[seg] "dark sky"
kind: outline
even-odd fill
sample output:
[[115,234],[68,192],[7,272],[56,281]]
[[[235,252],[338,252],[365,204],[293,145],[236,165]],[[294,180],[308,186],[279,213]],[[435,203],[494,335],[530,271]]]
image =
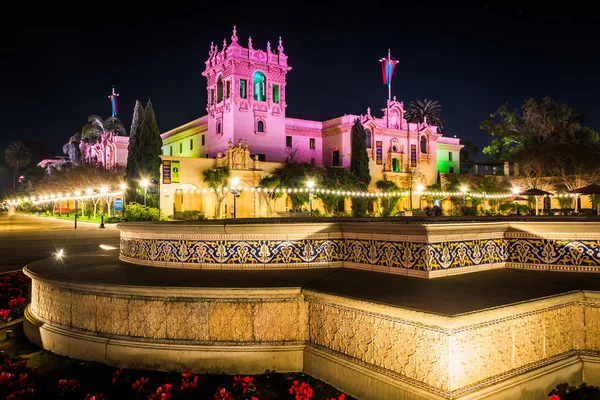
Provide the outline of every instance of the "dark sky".
[[[436,8],[394,6],[395,2],[386,2],[381,6],[361,2],[361,8],[354,9],[345,2],[338,7],[319,9],[305,5],[295,8],[284,1],[276,6],[196,10],[180,8],[177,13],[165,12],[163,16],[112,16],[102,13],[70,17],[0,17],[0,42],[2,46],[0,112],[0,149],[18,139],[32,139],[60,154],[60,149],[70,136],[81,129],[90,114],[110,115],[109,93],[114,84],[119,95],[119,116],[128,129],[135,100],[152,100],[161,133],[204,114],[206,103],[205,79],[201,76],[211,40],[222,46],[223,37],[230,38],[233,25],[237,25],[240,44],[246,44],[250,35],[256,48],[265,48],[268,39],[275,49],[280,34],[292,69],[288,74],[287,117],[324,120],[348,113],[365,113],[368,105],[379,115],[387,97],[387,88],[382,84],[379,60],[391,47],[393,57],[400,60],[393,79],[393,93],[402,101],[426,98],[440,100],[446,121],[444,134],[472,141],[481,148],[489,142],[490,136],[479,128],[479,123],[506,101],[518,107],[528,97],[550,96],[559,102],[575,105],[588,115],[590,126],[600,131],[600,81],[597,74],[600,57],[598,26],[600,19],[592,9],[552,9],[487,6]],[[11,174],[3,167],[2,175]]]

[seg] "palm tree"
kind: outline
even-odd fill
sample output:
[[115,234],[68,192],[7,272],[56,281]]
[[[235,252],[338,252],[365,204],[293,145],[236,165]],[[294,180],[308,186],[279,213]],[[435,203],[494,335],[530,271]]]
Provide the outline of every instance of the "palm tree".
[[117,134],[125,135],[126,131],[121,121],[117,118],[112,116],[105,119],[96,115],[91,115],[88,119],[88,124],[83,127],[81,133],[81,140],[91,145],[100,145],[100,147],[103,152],[103,165],[106,166],[106,146],[107,144],[105,139],[110,132]]
[[16,141],[8,146],[5,150],[5,159],[7,163],[11,166],[15,167],[13,184],[13,188],[15,188],[18,174],[19,166],[26,166],[31,160],[32,155],[30,150],[24,143],[20,141]]
[[418,100],[409,102],[408,109],[405,114],[405,119],[410,122],[421,124],[426,122],[430,125],[437,126],[440,131],[442,130],[444,121],[441,109],[441,105],[436,101],[425,99],[423,101],[416,99]]

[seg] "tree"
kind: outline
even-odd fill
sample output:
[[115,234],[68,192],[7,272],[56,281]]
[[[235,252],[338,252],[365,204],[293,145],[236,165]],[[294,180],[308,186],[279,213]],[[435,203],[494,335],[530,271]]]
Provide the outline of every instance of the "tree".
[[27,165],[31,160],[32,154],[28,147],[21,141],[17,141],[7,146],[5,150],[5,159],[8,165],[14,167],[13,189],[14,187],[15,189],[18,175],[19,167],[23,167]]
[[[271,176],[277,179],[279,183],[283,188],[290,189],[302,189],[306,188],[306,182],[310,179],[315,179],[321,175],[319,168],[307,163],[286,163],[272,171]],[[291,210],[301,210],[303,205],[309,201],[309,193],[305,192],[287,193],[291,203]]]
[[[125,135],[126,131],[123,125],[119,119],[111,116],[105,119],[97,115],[91,115],[88,119],[88,124],[83,127],[81,133],[81,140],[89,145],[98,146],[102,152],[103,156],[102,164],[106,167],[107,163],[106,154],[107,156],[107,139],[111,132],[118,134]],[[91,158],[86,161],[90,162]]]
[[[371,179],[369,168],[369,161],[366,146],[366,132],[359,119],[357,118],[351,130],[351,162],[350,171],[359,179],[360,190],[366,191]],[[367,199],[363,197],[352,197],[352,211],[354,216],[365,216],[367,211]]]
[[128,192],[125,198],[133,200],[133,195],[135,192],[136,183],[140,180],[139,165],[139,158],[142,151],[140,142],[141,130],[143,123],[145,111],[142,103],[137,99],[134,109],[130,131],[128,147],[128,151],[125,180],[127,181]]
[[418,100],[409,102],[407,109],[404,116],[407,121],[419,124],[425,124],[436,126],[441,131],[443,127],[444,120],[440,104],[436,101],[425,99],[423,101],[416,99]]
[[477,155],[479,151],[479,147],[475,145],[470,141],[462,141],[463,146],[460,150],[460,171],[463,173],[467,173],[471,171],[471,167],[475,164]]
[[381,216],[392,216],[400,198],[394,195],[396,193],[400,191],[398,187],[394,182],[387,180],[378,180],[375,187],[384,193],[392,193],[392,196],[386,196],[380,197]]
[[126,172],[126,179],[130,187],[133,187],[132,183],[140,179],[139,172],[139,154],[141,151],[141,145],[140,141],[141,131],[144,119],[144,108],[140,101],[137,99],[134,109],[128,144],[128,154]]
[[80,149],[81,133],[77,132],[72,136],[67,143],[62,146],[63,153],[69,157],[69,162],[73,165],[79,164],[82,160],[82,155]]
[[[320,170],[321,174],[318,179],[319,180],[316,184],[323,189],[328,189],[332,191],[351,191],[358,190],[362,187],[356,175],[344,168],[334,167],[327,167]],[[326,213],[330,215],[337,211],[337,207],[340,201],[340,196],[336,194],[319,192],[315,196],[321,200]]]
[[216,168],[207,168],[202,171],[202,179],[214,192],[217,198],[217,209],[215,213],[215,218],[223,218],[222,205],[227,193],[226,187],[231,175],[228,167],[218,167]]
[[[598,145],[600,137],[593,129],[584,126],[585,116],[572,106],[557,103],[549,97],[545,97],[539,102],[532,98],[526,100],[520,109],[514,109],[508,104],[503,105],[486,120],[480,124],[481,129],[488,131],[495,139],[482,151],[499,160],[512,161],[528,164],[539,174],[548,177],[553,176],[558,177],[561,184],[570,189],[576,186],[591,183],[598,179],[600,172],[600,149]],[[535,167],[531,166],[532,162],[538,163]]]
[[[144,115],[139,134],[138,142],[139,146],[136,152],[137,168],[140,178],[149,179],[158,179],[160,174],[161,157],[162,149],[162,140],[151,101],[149,100],[144,111]],[[137,131],[135,136],[138,136]]]

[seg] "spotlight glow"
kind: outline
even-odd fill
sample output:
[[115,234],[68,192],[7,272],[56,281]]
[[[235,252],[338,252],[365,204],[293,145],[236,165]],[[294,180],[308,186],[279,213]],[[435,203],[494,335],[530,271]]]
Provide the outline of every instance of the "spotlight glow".
[[63,249],[59,249],[56,253],[56,257],[60,257],[59,258],[63,256],[64,252]]
[[100,244],[99,247],[104,250],[114,250],[118,249],[117,247],[105,244]]

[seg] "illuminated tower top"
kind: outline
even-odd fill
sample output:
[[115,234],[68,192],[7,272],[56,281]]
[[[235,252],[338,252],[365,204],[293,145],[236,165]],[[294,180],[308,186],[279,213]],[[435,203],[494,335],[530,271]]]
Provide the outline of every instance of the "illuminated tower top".
[[115,89],[113,85],[111,96],[110,94],[108,97],[111,101],[112,111],[112,117],[116,117],[118,112],[118,107],[117,96],[118,98],[119,94],[115,93]]

